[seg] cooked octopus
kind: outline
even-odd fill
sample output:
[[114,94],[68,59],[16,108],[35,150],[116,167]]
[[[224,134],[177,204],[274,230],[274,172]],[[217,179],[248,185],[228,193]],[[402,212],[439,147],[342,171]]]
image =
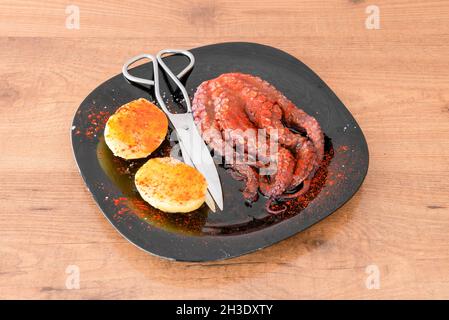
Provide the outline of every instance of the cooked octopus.
[[[316,119],[297,107],[281,93],[269,83],[257,77],[240,73],[226,73],[214,79],[203,82],[197,89],[193,100],[192,109],[195,121],[206,142],[211,148],[225,159],[225,164],[229,165],[234,178],[245,181],[244,198],[250,201],[256,201],[258,194],[258,190],[272,201],[299,196],[307,191],[310,180],[319,166],[324,154],[324,136]],[[271,175],[262,174],[262,170],[274,162],[276,169]],[[272,143],[277,143],[277,150],[273,154]],[[302,184],[302,188],[296,192],[292,191]],[[265,129],[265,134],[260,134],[260,129]],[[238,158],[245,161],[234,161]]]

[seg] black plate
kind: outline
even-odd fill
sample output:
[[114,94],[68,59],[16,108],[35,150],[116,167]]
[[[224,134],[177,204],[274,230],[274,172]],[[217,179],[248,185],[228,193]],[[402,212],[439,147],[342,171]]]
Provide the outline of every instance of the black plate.
[[[122,104],[141,97],[154,101],[153,91],[130,85],[120,73],[96,88],[81,104],[74,117],[72,131],[72,141],[75,157],[82,175],[95,200],[107,218],[122,235],[137,246],[157,256],[184,261],[206,261],[230,258],[258,250],[294,235],[331,214],[352,197],[361,185],[368,168],[368,148],[362,132],[354,118],[328,86],[312,71],[297,59],[278,49],[253,43],[223,43],[191,49],[196,59],[195,67],[185,83],[192,98],[195,89],[200,83],[224,73],[236,71],[256,75],[270,82],[296,104],[318,119],[326,136],[327,166],[322,167],[311,191],[299,200],[288,203],[288,210],[283,214],[274,216],[267,213],[264,207],[266,200],[262,197],[250,207],[245,203],[240,192],[241,183],[234,180],[222,166],[218,167],[224,191],[224,213],[210,213],[205,205],[191,214],[166,214],[151,207],[142,200],[136,190],[133,181],[134,172],[147,160],[125,161],[114,157],[104,143],[103,132],[105,121]],[[152,77],[151,62],[132,69],[132,74],[143,77]],[[183,57],[175,56],[166,58],[168,66],[178,72],[186,63]],[[170,143],[167,139],[158,150],[156,155],[167,155],[170,149]]]

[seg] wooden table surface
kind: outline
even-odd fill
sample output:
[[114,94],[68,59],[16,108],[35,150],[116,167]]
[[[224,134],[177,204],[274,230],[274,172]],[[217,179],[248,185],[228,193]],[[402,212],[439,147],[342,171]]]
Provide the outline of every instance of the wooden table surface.
[[[66,14],[67,1],[34,1],[2,0],[0,4],[0,94],[1,110],[0,133],[0,298],[136,298],[140,299],[187,298],[294,298],[449,298],[449,1],[373,0],[351,0],[313,1],[309,0],[209,1],[75,1],[80,13],[80,29],[68,29],[65,24],[71,9]],[[321,76],[351,111],[365,133],[370,148],[370,169],[363,186],[353,199],[330,217],[294,237],[255,253],[222,262],[204,263],[181,263],[162,260],[139,250],[118,234],[100,212],[83,183],[72,155],[69,131],[74,112],[87,94],[103,81],[120,72],[125,59],[142,52],[154,52],[167,47],[189,48],[224,41],[252,41],[275,46],[299,58]],[[368,5],[377,5],[380,11],[380,29],[366,29]],[[67,289],[66,282],[73,264],[80,270],[80,289]],[[367,282],[378,271],[379,289],[367,286]]]

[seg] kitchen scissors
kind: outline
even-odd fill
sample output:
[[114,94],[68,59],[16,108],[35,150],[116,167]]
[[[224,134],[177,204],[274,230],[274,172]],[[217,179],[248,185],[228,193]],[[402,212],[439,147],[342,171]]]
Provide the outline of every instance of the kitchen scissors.
[[[193,68],[195,61],[193,54],[186,50],[170,49],[165,49],[158,52],[156,57],[150,54],[140,54],[130,59],[123,65],[122,72],[125,78],[133,83],[138,83],[142,85],[154,86],[155,95],[160,107],[166,114],[173,126],[177,134],[182,155],[184,162],[189,165],[194,167],[204,175],[208,185],[208,191],[206,197],[206,203],[213,212],[215,212],[215,203],[223,211],[223,197],[220,179],[213,159],[193,120],[193,117],[190,100],[187,91],[180,80],[184,76]],[[176,85],[182,93],[187,111],[183,113],[172,113],[167,107],[161,95],[159,77],[159,65],[162,70]],[[153,80],[134,76],[129,73],[129,67],[136,62],[143,59],[147,59],[153,62]],[[165,63],[162,59],[168,55],[183,55],[189,59],[189,63],[182,71],[175,75]]]

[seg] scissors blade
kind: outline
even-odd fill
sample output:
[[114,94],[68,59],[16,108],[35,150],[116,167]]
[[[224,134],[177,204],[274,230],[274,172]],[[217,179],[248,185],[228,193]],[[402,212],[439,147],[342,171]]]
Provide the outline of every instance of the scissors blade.
[[[182,157],[184,161],[184,163],[190,166],[195,167],[183,145],[181,141],[180,145],[181,153],[182,153]],[[216,211],[215,203],[210,193],[209,188],[206,194],[206,198],[205,201],[207,205],[211,210],[211,211],[215,213]]]
[[203,174],[208,184],[208,188],[212,197],[219,208],[223,211],[223,194],[219,176],[213,159],[194,122],[191,113],[186,113],[182,114],[170,114],[169,117],[176,130],[179,139],[190,158],[196,169]]

